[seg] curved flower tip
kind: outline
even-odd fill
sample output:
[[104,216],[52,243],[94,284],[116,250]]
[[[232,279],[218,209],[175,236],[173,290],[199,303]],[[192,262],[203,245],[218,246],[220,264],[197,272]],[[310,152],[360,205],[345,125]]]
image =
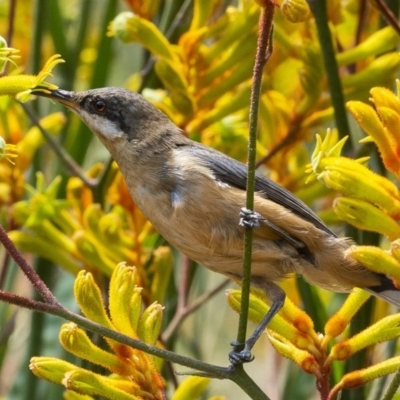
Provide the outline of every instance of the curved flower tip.
[[310,9],[308,4],[306,0],[283,0],[280,6],[282,13],[287,20],[294,23],[301,22],[306,20],[310,13]]
[[283,356],[291,360],[296,363],[306,372],[310,374],[318,375],[320,369],[318,363],[312,354],[305,350],[299,349],[289,341],[282,336],[277,333],[272,331],[268,331],[268,336],[271,343],[276,350]]
[[170,400],[177,400],[194,399],[198,398],[201,394],[205,392],[210,383],[211,379],[209,378],[194,376],[188,376],[181,382]]
[[350,101],[346,104],[348,109],[360,126],[376,144],[378,148],[385,166],[390,172],[394,173],[397,178],[399,178],[400,152],[400,147],[398,137],[398,132],[400,124],[400,98],[388,89],[383,87],[376,87],[370,90],[371,97],[374,107],[359,101]]
[[1,36],[0,37],[0,72],[2,72],[7,62],[12,62],[15,66],[15,64],[13,60],[17,59],[21,56],[18,55],[19,51],[19,50],[12,48],[8,47],[7,44],[6,40]]
[[17,146],[12,144],[6,144],[5,140],[0,136],[0,159],[1,161],[4,157],[5,158],[12,164],[14,164],[15,163],[11,160],[14,158],[18,157],[17,150]]
[[396,286],[399,287],[400,277],[400,263],[397,258],[398,257],[397,248],[397,241],[394,241],[395,245],[391,247],[391,251],[390,253],[374,246],[352,246],[346,251],[346,255],[348,255],[355,259],[369,269],[377,273],[388,275],[393,281]]
[[340,140],[336,129],[332,130],[328,128],[326,135],[323,140],[320,135],[316,134],[316,146],[311,158],[311,163],[307,167],[307,172],[313,174],[319,175],[321,171],[320,164],[323,159],[329,157],[340,157],[343,147],[348,137],[345,137]]
[[20,101],[25,102],[29,100],[32,94],[39,92],[47,93],[58,88],[58,86],[44,81],[47,77],[52,76],[52,70],[57,64],[65,62],[58,53],[51,57],[45,64],[43,68],[38,75],[19,75],[5,76],[0,78],[0,95],[6,95],[13,96]]
[[381,377],[395,372],[399,368],[400,362],[400,357],[393,357],[383,362],[379,363],[367,368],[353,371],[343,376],[341,380],[333,387],[329,394],[328,399],[335,399],[338,393],[345,388],[352,388],[363,385],[373,380]]

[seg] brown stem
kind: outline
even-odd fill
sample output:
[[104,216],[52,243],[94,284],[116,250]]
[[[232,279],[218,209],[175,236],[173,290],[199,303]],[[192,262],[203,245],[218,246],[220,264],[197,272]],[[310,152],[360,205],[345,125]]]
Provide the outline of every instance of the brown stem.
[[0,241],[3,245],[7,251],[17,264],[41,296],[45,302],[54,305],[59,305],[59,304],[55,297],[39,276],[34,270],[27,262],[20,251],[16,248],[14,244],[8,236],[4,229],[0,224]]
[[7,274],[8,270],[9,263],[10,261],[10,257],[9,253],[6,252],[3,259],[2,265],[0,271],[0,289],[4,287]]
[[303,119],[302,116],[298,116],[293,117],[291,122],[290,127],[285,137],[276,145],[263,157],[256,163],[256,168],[257,168],[264,164],[267,164],[271,158],[275,156],[281,150],[296,141],[300,132],[300,126]]
[[197,298],[191,303],[183,307],[177,309],[177,311],[168,326],[165,330],[162,336],[162,342],[167,343],[178,328],[187,317],[196,310],[208,300],[212,298],[216,294],[225,286],[230,282],[230,279],[226,279],[211,290],[203,294]]
[[323,369],[321,378],[317,380],[316,386],[320,394],[320,399],[323,400],[328,400],[329,396],[330,388],[329,380],[330,382],[330,371],[326,371],[324,370]]
[[11,47],[14,29],[15,16],[16,4],[16,0],[10,0],[9,9],[8,19],[9,23],[8,24],[6,38],[8,48],[9,47]]
[[98,179],[91,179],[86,176],[80,167],[75,161],[53,138],[41,125],[39,120],[32,110],[24,104],[20,103],[25,112],[31,120],[34,125],[38,128],[50,146],[54,151],[59,158],[63,161],[70,171],[74,176],[78,176],[88,187],[92,188],[96,187],[98,183]]
[[361,41],[362,37],[362,32],[364,31],[366,24],[368,20],[368,15],[367,0],[361,0],[359,5],[358,16],[358,21],[354,46],[358,45]]
[[6,291],[0,290],[0,300],[23,308],[28,309],[39,312],[49,313],[54,315],[56,313],[53,311],[59,309],[63,307],[58,303],[54,303],[38,301],[23,297]]
[[386,3],[382,0],[375,0],[376,5],[380,11],[383,17],[389,25],[393,27],[400,36],[400,25],[399,21],[389,8]]

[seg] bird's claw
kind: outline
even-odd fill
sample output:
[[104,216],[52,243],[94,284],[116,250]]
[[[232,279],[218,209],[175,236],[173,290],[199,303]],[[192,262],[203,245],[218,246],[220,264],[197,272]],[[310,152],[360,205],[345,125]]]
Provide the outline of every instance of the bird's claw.
[[252,362],[254,359],[254,357],[249,349],[246,344],[245,344],[243,349],[241,350],[237,349],[243,347],[243,344],[236,341],[232,342],[231,343],[231,347],[232,345],[233,349],[229,354],[229,360],[232,366],[234,366],[245,363]]
[[260,221],[264,219],[260,214],[254,211],[245,208],[241,208],[239,215],[240,218],[239,225],[243,227],[254,228],[259,228],[260,224]]

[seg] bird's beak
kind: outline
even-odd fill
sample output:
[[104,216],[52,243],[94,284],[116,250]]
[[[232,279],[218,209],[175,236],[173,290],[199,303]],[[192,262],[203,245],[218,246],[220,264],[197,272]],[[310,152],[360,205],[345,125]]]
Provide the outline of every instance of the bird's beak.
[[63,90],[58,89],[48,92],[49,93],[43,92],[39,92],[35,93],[35,94],[40,96],[49,98],[57,101],[69,108],[72,109],[76,109],[79,105],[75,98],[74,93],[74,92]]

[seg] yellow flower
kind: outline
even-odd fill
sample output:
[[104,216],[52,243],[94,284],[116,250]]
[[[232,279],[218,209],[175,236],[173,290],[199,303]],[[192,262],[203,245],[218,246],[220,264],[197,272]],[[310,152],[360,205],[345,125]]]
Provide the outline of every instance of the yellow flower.
[[14,158],[18,157],[17,150],[17,146],[12,144],[6,144],[5,140],[0,136],[0,160],[4,158],[6,158],[11,164],[15,163],[11,160]]
[[[32,359],[30,367],[33,373],[37,376],[65,386],[71,391],[85,395],[127,400],[144,399],[165,400],[164,391],[164,385],[158,370],[158,360],[154,357],[110,339],[105,339],[109,345],[109,350],[105,350],[96,345],[83,330],[73,323],[67,323],[61,327],[59,339],[64,349],[76,356],[101,366],[111,373],[107,375],[101,375],[55,358],[45,357],[36,357]],[[127,266],[122,263],[115,267],[110,281],[109,302],[109,313],[107,313],[101,291],[94,279],[93,275],[85,271],[81,271],[76,278],[74,289],[76,300],[84,315],[89,319],[105,327],[137,339],[139,337],[147,343],[154,345],[157,341],[160,332],[162,319],[162,307],[158,304],[153,304],[143,310],[142,291],[137,285],[137,268]]]
[[0,36],[0,72],[2,72],[7,62],[10,62],[14,64],[14,60],[19,58],[19,50],[12,48],[8,47],[6,42],[4,38]]
[[52,76],[51,70],[58,64],[64,62],[60,55],[56,54],[51,57],[45,64],[43,68],[38,75],[17,75],[5,76],[0,78],[0,95],[9,95],[14,97],[23,102],[27,101],[35,92],[41,92],[48,93],[59,88],[55,85],[44,81],[47,77]]

